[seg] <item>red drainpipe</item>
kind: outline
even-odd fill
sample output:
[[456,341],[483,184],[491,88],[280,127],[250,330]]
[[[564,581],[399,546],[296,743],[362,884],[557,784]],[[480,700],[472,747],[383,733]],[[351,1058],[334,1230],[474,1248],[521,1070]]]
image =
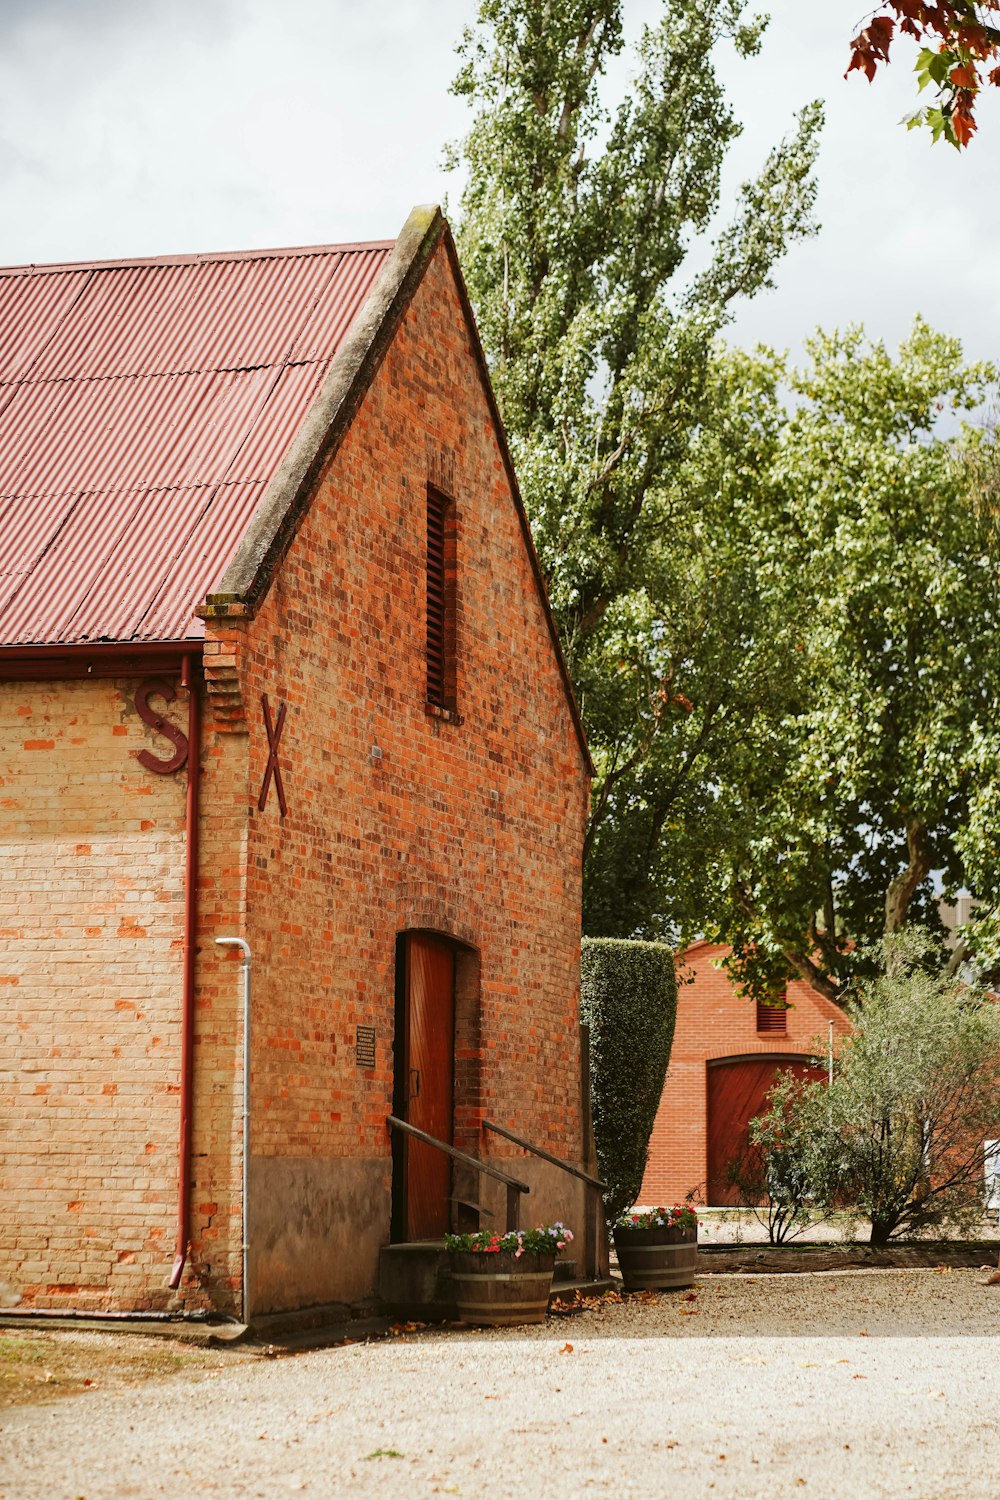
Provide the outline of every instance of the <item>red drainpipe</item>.
[[185,845],[183,984],[180,1089],[180,1108],[178,1222],[174,1261],[168,1283],[173,1290],[179,1286],[185,1265],[190,1237],[190,1214],[194,1021],[200,764],[200,701],[194,677],[192,654],[185,654],[182,665],[181,686],[188,692],[188,740]]

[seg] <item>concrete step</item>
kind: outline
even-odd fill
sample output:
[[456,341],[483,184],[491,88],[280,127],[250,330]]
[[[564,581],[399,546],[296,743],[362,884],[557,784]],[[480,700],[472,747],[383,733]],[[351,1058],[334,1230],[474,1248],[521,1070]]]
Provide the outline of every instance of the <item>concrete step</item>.
[[381,1248],[379,1263],[379,1299],[390,1309],[395,1317],[420,1321],[443,1321],[458,1318],[452,1287],[449,1257],[440,1240],[397,1243]]

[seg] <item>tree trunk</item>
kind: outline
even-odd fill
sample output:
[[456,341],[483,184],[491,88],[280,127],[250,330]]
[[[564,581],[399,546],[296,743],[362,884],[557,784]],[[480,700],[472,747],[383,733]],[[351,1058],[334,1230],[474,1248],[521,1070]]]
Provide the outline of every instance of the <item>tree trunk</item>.
[[926,825],[921,819],[912,818],[907,820],[906,834],[909,859],[907,866],[890,884],[885,898],[885,925],[884,930],[887,935],[901,930],[906,924],[909,906],[916,891],[931,870],[932,854],[927,837]]

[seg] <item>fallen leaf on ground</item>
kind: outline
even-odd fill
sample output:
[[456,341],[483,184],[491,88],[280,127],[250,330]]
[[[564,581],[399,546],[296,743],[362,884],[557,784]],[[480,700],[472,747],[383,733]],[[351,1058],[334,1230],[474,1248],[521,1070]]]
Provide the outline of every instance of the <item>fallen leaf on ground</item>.
[[570,1343],[566,1343],[559,1352],[562,1354],[570,1353],[574,1352],[574,1346]]

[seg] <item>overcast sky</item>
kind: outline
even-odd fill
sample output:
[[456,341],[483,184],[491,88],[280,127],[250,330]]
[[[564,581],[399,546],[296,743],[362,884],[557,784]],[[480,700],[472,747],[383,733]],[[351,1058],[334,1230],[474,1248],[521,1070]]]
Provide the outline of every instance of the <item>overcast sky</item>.
[[[413,203],[439,199],[450,189],[440,166],[442,145],[465,128],[466,107],[447,92],[455,68],[454,43],[477,7],[468,0],[117,0],[0,0],[0,265],[388,237],[396,233]],[[859,75],[843,81],[848,45],[868,0],[760,0],[773,18],[763,55],[747,63],[723,59],[723,71],[744,130],[727,175],[727,193],[757,166],[803,102],[824,98],[828,119],[819,171],[821,235],[792,251],[779,271],[779,286],[743,311],[732,335],[743,343],[761,340],[797,350],[810,329],[862,320],[873,334],[898,342],[917,311],[963,338],[969,356],[1000,356],[1000,195],[996,190],[1000,113],[996,99],[981,111],[980,137],[964,156],[898,124],[916,102],[908,52],[871,89]],[[655,0],[625,0],[630,27],[656,14]]]

